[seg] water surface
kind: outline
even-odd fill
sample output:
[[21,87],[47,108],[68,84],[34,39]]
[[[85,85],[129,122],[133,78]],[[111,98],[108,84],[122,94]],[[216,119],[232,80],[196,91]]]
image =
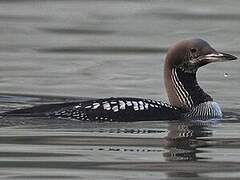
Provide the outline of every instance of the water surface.
[[[240,40],[239,36],[240,2],[236,0],[202,0],[195,2],[187,0],[172,1],[166,0],[161,1],[153,0],[90,0],[86,1],[66,0],[46,0],[42,1],[26,0],[22,1],[10,0],[0,0],[0,107],[1,112],[46,103],[59,103],[98,97],[129,96],[155,99],[167,101],[163,83],[163,64],[166,51],[169,46],[182,39],[197,37],[205,39],[216,49],[230,53],[240,57]],[[211,64],[201,69],[198,76],[201,86],[220,104],[226,116],[221,120],[197,121],[191,121],[115,123],[88,123],[59,119],[20,117],[0,118],[0,178],[5,179],[141,179],[189,179],[193,180],[216,179],[240,179],[240,146],[239,142],[240,130],[240,114],[239,74],[240,63],[234,61],[227,63]],[[223,73],[228,73],[227,78]]]

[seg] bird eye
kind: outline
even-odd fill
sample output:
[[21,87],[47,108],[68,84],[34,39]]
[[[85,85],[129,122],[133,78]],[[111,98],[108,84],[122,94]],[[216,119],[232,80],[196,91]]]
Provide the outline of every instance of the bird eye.
[[197,50],[194,48],[192,48],[190,49],[191,53],[196,53]]

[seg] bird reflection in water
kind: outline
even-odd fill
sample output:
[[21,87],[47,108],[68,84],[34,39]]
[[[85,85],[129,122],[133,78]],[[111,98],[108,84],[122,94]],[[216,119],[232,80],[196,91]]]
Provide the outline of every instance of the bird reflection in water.
[[198,157],[197,154],[204,152],[203,150],[199,150],[198,148],[202,148],[211,146],[210,145],[209,140],[206,138],[212,136],[212,131],[210,128],[214,126],[216,123],[216,121],[198,121],[194,120],[196,121],[180,121],[170,122],[168,128],[169,132],[165,139],[166,141],[165,149],[167,150],[163,155],[167,161],[196,161],[199,159],[206,159],[202,157]]

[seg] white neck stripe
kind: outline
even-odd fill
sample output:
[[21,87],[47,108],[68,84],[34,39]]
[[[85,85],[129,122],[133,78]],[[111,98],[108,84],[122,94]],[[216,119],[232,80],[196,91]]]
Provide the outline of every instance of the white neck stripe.
[[173,68],[172,71],[172,76],[171,76],[176,90],[177,92],[178,97],[181,103],[185,104],[186,106],[191,107],[193,106],[193,102],[191,98],[191,97],[187,91],[184,87],[180,80],[179,80],[176,70],[176,68]]
[[179,99],[181,103],[185,104],[184,102],[184,98],[183,95],[184,97],[183,93],[179,87],[178,89],[179,86],[177,82],[176,78],[174,74],[174,70],[173,68],[171,78],[172,80],[177,93],[178,99]]
[[180,80],[179,81],[178,75],[175,67],[174,70],[174,75],[176,80],[177,86],[177,88],[179,88],[183,95],[185,104],[189,107],[192,107],[193,106],[193,102],[191,98],[191,97],[187,91],[184,87]]

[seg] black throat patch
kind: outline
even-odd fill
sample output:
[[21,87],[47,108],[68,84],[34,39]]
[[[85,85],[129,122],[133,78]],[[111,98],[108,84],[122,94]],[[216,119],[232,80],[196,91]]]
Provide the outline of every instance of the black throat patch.
[[173,80],[175,81],[175,86],[177,89],[178,95],[181,102],[181,97],[183,102],[187,107],[193,107],[198,105],[204,102],[210,101],[214,101],[213,100],[211,97],[211,96],[204,92],[197,82],[196,73],[192,73],[184,72],[182,69],[178,68],[174,68],[172,72],[172,76],[175,76]]

